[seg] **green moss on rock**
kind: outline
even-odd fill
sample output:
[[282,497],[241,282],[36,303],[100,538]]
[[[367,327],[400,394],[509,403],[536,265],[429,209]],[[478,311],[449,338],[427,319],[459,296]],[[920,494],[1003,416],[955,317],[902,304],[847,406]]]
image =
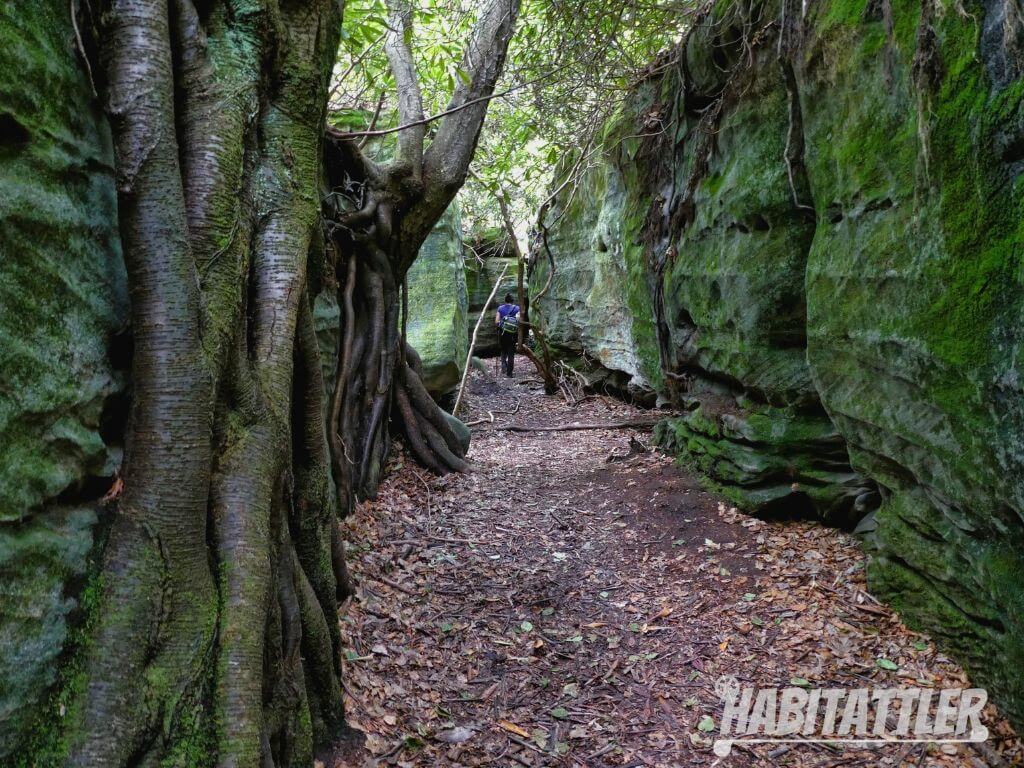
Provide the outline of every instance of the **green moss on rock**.
[[47,0],[30,5],[7,3],[0,10],[0,202],[0,369],[4,372],[0,400],[0,439],[5,451],[0,473],[0,642],[0,761],[12,757],[37,722],[60,716],[47,708],[56,705],[59,665],[66,653],[74,625],[81,620],[79,594],[93,545],[98,508],[93,501],[107,486],[119,460],[118,444],[124,415],[120,397],[125,382],[110,360],[127,318],[126,280],[119,249],[112,149],[107,127],[75,49],[69,4]]
[[[741,507],[769,512],[807,504],[826,520],[845,520],[884,499],[873,519],[869,583],[913,624],[929,631],[955,653],[1017,723],[1024,722],[1024,679],[1017,672],[1024,653],[1024,375],[1024,209],[1024,81],[1021,19],[998,0],[968,0],[955,4],[922,0],[828,0],[807,4],[788,47],[777,42],[776,4],[721,1],[678,51],[686,66],[657,68],[605,129],[605,161],[586,175],[552,231],[564,279],[544,309],[561,350],[579,356],[587,350],[588,331],[607,303],[601,260],[610,252],[627,283],[614,298],[630,314],[613,325],[635,329],[622,354],[684,412],[658,430],[660,441]],[[615,205],[618,241],[591,245],[606,236],[609,200]],[[729,28],[748,29],[752,48],[725,39]],[[658,293],[663,293],[663,328],[648,324]],[[728,68],[743,57],[752,64],[729,82]],[[646,372],[652,364],[673,375],[663,379]],[[725,92],[720,112],[708,107]]]
[[474,357],[496,357],[500,351],[497,328],[490,319],[506,293],[518,297],[518,267],[514,252],[508,243],[504,230],[491,230],[473,233],[469,237],[464,251],[468,306],[466,337],[471,340],[479,317],[496,283],[501,279],[487,318],[481,323],[474,348]]
[[917,0],[893,2],[893,34],[887,35],[882,18],[870,18],[867,2],[846,2],[841,25],[827,2],[811,15],[800,67],[809,175],[819,217],[807,269],[808,353],[817,390],[847,441],[857,467],[880,482],[887,498],[877,517],[876,552],[869,571],[869,585],[896,605],[909,621],[943,639],[1013,718],[1024,719],[1024,679],[1015,673],[1024,651],[1020,585],[1024,567],[1021,545],[1024,504],[1024,396],[1021,379],[1024,300],[1019,161],[1006,149],[1022,139],[1020,72],[993,77],[992,65],[1008,36],[983,46],[983,30],[1002,26],[994,3],[964,3],[968,14],[934,12]]
[[407,324],[407,340],[419,354],[423,363],[423,380],[428,390],[437,397],[459,385],[469,346],[465,331],[467,325],[468,303],[459,212],[457,206],[452,205],[425,241],[407,276],[409,313]]
[[[552,222],[547,239],[556,265],[550,288],[533,310],[540,315],[549,343],[562,358],[586,369],[596,367],[607,374],[596,378],[613,387],[645,399],[661,379],[649,293],[646,289],[642,252],[635,240],[639,234],[636,216],[631,220],[625,210],[631,203],[628,183],[611,159],[615,140],[609,139],[605,160],[588,170],[576,186],[558,196],[547,217]],[[548,282],[550,271],[547,255],[539,245],[532,257],[531,284],[539,288]]]

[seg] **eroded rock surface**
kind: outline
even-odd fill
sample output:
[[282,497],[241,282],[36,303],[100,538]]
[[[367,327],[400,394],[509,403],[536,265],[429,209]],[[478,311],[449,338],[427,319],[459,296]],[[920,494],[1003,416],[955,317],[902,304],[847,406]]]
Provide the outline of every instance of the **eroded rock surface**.
[[473,355],[483,358],[497,356],[500,351],[497,329],[493,321],[494,313],[506,294],[518,295],[517,263],[513,250],[502,231],[492,230],[471,235],[466,245],[465,256],[465,278],[468,292],[467,339],[471,340],[478,320],[486,302],[500,277],[500,284],[487,314],[479,328]]
[[82,606],[98,520],[102,517],[101,498],[111,484],[118,465],[125,411],[123,367],[128,356],[122,334],[127,320],[126,280],[120,253],[112,149],[107,128],[76,50],[68,3],[45,1],[28,14],[7,3],[0,10],[0,48],[5,63],[0,72],[0,248],[0,360],[4,384],[0,397],[0,440],[4,453],[0,468],[0,734],[0,760],[17,751],[24,739],[47,728],[49,695],[58,687],[58,660],[73,650],[72,635],[85,618]]
[[[569,282],[540,305],[554,341],[570,355],[593,345],[595,313],[613,326],[601,338],[635,339],[627,352],[591,358],[633,377],[633,359],[661,370],[646,377],[684,414],[661,427],[662,441],[743,507],[767,513],[801,513],[849,524],[860,519],[871,552],[870,585],[914,622],[943,640],[1019,724],[1024,718],[1024,590],[1024,386],[1024,268],[1021,253],[1022,94],[1021,19],[1001,2],[966,2],[954,8],[927,0],[826,0],[816,3],[718,3],[677,50],[658,63],[605,134],[604,160],[552,214],[549,241]],[[628,285],[617,287],[611,306],[628,306],[629,313],[600,312],[589,288],[608,253]],[[610,177],[624,189],[610,196]]]
[[408,341],[419,354],[423,363],[423,382],[434,396],[443,395],[457,386],[465,366],[468,344],[464,330],[468,321],[468,304],[461,229],[457,206],[452,206],[428,237],[407,276],[409,295]]

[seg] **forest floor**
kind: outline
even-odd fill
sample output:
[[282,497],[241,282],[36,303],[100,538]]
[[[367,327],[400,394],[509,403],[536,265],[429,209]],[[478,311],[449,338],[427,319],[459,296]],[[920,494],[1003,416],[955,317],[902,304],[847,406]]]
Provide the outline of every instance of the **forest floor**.
[[341,612],[349,721],[362,735],[362,748],[337,765],[462,766],[975,766],[1020,764],[1024,749],[991,708],[985,714],[991,737],[984,746],[897,744],[874,748],[813,744],[739,745],[724,759],[711,752],[723,708],[714,683],[727,674],[752,687],[968,687],[962,670],[865,592],[864,557],[853,536],[806,522],[766,522],[746,516],[701,489],[698,479],[656,452],[637,449],[650,444],[650,429],[516,433],[499,427],[621,421],[651,415],[611,398],[593,397],[571,408],[561,397],[547,397],[523,358],[514,380],[473,371],[464,419],[477,421],[470,457],[475,473],[437,478],[398,456],[376,502],[363,503],[347,523],[356,596]]

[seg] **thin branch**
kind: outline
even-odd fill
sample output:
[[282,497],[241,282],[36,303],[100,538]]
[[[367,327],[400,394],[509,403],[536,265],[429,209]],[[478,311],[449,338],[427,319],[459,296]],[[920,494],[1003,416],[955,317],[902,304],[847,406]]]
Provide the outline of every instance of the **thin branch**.
[[479,97],[471,100],[458,106],[449,108],[443,111],[416,121],[385,129],[356,131],[351,132],[339,133],[339,136],[350,138],[365,137],[380,137],[409,130],[420,126],[424,126],[482,103],[507,96],[513,93],[548,79],[567,67],[562,67],[552,70],[531,80],[516,84],[503,91]]
[[463,395],[468,374],[471,366],[472,356],[480,327],[507,271],[509,265],[505,264],[482,310],[475,326],[468,352],[460,385],[454,406],[451,413],[457,417],[459,407]]
[[[373,132],[375,129],[379,119],[384,104],[386,99],[386,90],[382,90],[378,99],[374,113],[368,127],[368,131]],[[358,147],[361,151],[366,145],[370,139],[370,135],[365,135],[358,144]]]
[[328,105],[332,102],[337,93],[345,83],[348,77],[374,50],[386,37],[386,32],[377,38],[366,47],[352,62],[343,74],[336,78],[336,82],[328,97]]
[[409,124],[411,128],[399,134],[398,163],[409,165],[414,177],[419,178],[422,172],[425,128],[422,94],[415,67],[415,62],[410,45],[413,32],[413,20],[412,7],[409,0],[387,0],[390,29],[386,36],[385,47],[390,67],[396,83],[399,117],[402,122]]
[[520,0],[490,0],[479,17],[460,69],[468,75],[468,80],[457,85],[449,107],[450,114],[443,119],[434,140],[424,158],[425,173],[443,186],[461,185],[476,148],[489,101],[503,68],[509,44],[515,29],[520,7]]
[[655,426],[664,419],[643,418],[639,419],[608,423],[591,423],[548,426],[514,425],[496,425],[494,429],[500,431],[525,432],[539,432],[543,431],[552,432],[588,430],[610,430],[651,427]]

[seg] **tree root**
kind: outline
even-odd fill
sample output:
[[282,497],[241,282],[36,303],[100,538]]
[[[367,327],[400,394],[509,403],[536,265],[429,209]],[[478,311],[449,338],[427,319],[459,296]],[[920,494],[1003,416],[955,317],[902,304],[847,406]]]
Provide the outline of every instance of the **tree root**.
[[396,406],[403,426],[404,432],[414,456],[425,466],[438,474],[446,474],[450,472],[469,472],[472,466],[464,460],[465,449],[441,410],[425,390],[418,375],[407,364],[401,372],[395,386]]

